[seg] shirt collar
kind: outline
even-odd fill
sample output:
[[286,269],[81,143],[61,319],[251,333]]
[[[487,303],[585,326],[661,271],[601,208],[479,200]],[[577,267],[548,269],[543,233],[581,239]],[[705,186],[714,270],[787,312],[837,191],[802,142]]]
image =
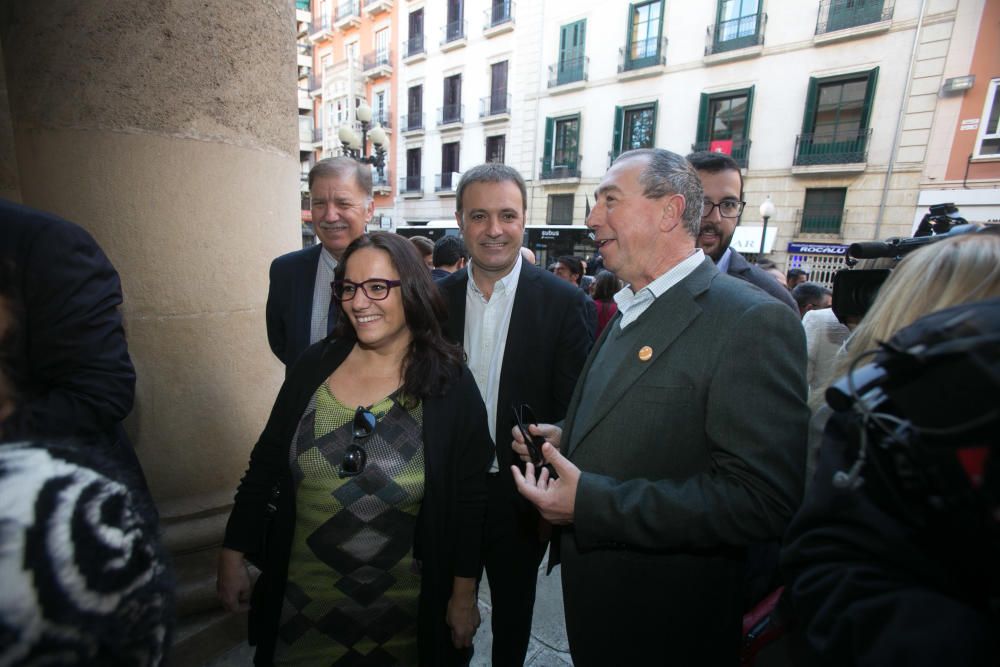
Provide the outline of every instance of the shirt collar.
[[325,247],[321,247],[321,260],[325,265],[331,271],[335,269],[338,263],[336,259]]
[[[494,286],[494,294],[498,291],[505,293],[512,292],[516,287],[519,277],[522,265],[522,258],[519,252],[514,265],[508,274],[497,280]],[[469,288],[475,292],[478,296],[483,296],[481,291],[473,278],[474,264],[470,261],[468,265],[468,278]]]
[[731,247],[728,247],[716,265],[720,273],[728,273],[733,251]]

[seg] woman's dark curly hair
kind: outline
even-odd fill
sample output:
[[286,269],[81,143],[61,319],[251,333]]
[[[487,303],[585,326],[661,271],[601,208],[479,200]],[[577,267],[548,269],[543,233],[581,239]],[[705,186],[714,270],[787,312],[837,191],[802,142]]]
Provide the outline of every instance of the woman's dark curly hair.
[[[419,399],[443,394],[452,383],[460,377],[464,356],[461,347],[446,340],[443,335],[441,325],[447,316],[445,304],[421,256],[409,240],[394,233],[377,231],[358,237],[347,247],[335,271],[335,280],[343,280],[350,255],[363,248],[375,248],[387,253],[401,280],[400,288],[406,322],[412,337],[409,349],[404,360],[402,395]],[[342,307],[332,336],[356,341],[358,336]]]

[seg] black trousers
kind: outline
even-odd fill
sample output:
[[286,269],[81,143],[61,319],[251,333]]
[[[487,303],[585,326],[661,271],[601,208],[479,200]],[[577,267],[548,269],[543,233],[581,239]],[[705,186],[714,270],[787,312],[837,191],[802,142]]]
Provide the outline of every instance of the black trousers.
[[539,514],[517,494],[510,471],[504,471],[489,475],[487,513],[484,546],[485,571],[489,583],[492,605],[492,667],[523,666],[530,637],[538,569],[547,544],[540,540],[538,529]]

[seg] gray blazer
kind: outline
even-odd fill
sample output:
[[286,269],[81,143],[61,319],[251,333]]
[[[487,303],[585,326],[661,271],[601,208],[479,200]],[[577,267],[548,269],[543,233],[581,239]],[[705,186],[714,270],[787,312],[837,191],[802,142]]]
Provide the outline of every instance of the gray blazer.
[[[678,664],[735,664],[739,647],[745,546],[780,536],[800,501],[803,487],[807,421],[804,338],[799,320],[783,305],[744,282],[719,273],[708,258],[695,271],[663,295],[612,344],[630,346],[628,353],[588,415],[576,412],[598,349],[607,343],[621,316],[612,320],[589,357],[569,407],[561,447],[583,472],[577,492],[574,524],[562,532],[560,541],[567,627],[575,664],[646,664],[656,656],[668,656]],[[649,346],[653,356],[643,361],[638,351]]]

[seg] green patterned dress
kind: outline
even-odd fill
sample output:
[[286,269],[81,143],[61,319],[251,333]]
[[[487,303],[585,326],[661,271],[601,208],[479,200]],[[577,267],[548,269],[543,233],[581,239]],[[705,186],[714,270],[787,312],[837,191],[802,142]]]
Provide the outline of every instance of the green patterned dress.
[[424,493],[424,459],[421,404],[408,410],[389,397],[369,408],[379,421],[373,434],[359,443],[367,452],[367,463],[359,476],[341,478],[338,473],[345,449],[352,444],[352,426],[355,409],[340,402],[323,383],[313,396],[300,422],[290,450],[290,464],[295,487],[296,522],[275,655],[275,665],[374,667],[417,664],[417,621],[420,580],[413,563],[412,548],[417,516]]

